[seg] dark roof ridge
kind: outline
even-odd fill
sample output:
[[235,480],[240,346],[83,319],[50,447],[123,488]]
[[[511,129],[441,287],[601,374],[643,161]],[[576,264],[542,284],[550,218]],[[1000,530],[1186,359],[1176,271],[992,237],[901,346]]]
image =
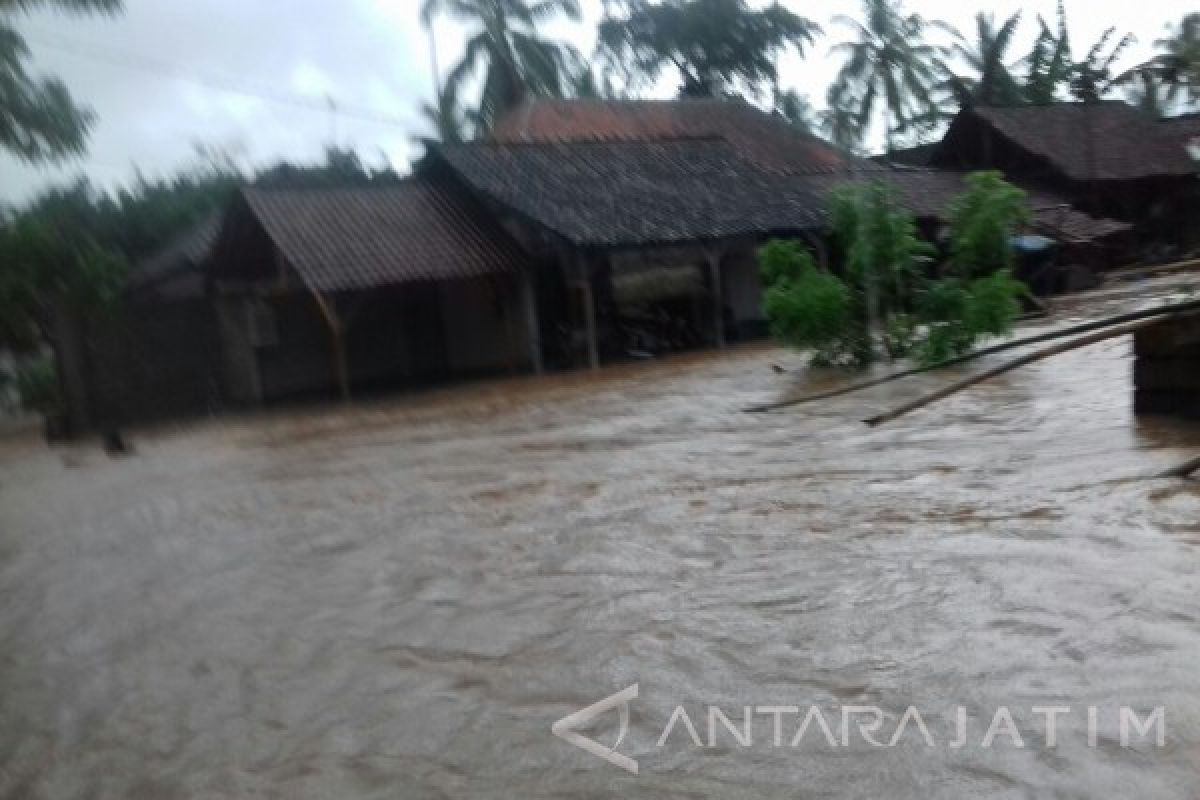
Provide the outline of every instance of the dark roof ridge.
[[435,187],[449,183],[449,179],[437,178],[424,175],[408,175],[388,183],[329,185],[322,186],[310,185],[259,185],[251,183],[239,187],[239,192],[262,194],[307,193],[311,194],[344,192],[366,192],[392,190],[420,184]]
[[494,147],[551,147],[626,144],[646,146],[679,143],[709,142],[730,144],[726,136],[717,133],[695,134],[682,133],[666,136],[649,136],[633,134],[627,135],[616,134],[611,136],[595,135],[585,137],[503,140],[482,139],[452,144],[439,145],[439,149],[479,146]]

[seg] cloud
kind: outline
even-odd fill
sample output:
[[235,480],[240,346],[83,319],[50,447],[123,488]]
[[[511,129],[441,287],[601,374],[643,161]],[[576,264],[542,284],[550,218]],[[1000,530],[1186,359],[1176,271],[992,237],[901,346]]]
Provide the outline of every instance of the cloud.
[[[118,17],[68,17],[49,12],[17,21],[33,49],[35,70],[61,76],[78,100],[92,107],[99,117],[84,160],[51,168],[32,168],[0,154],[0,201],[19,204],[38,188],[83,172],[105,186],[130,178],[134,160],[145,174],[167,174],[194,159],[194,144],[240,143],[249,162],[262,165],[282,158],[300,161],[318,159],[336,129],[338,144],[353,147],[372,157],[382,149],[406,168],[409,135],[418,128],[417,101],[432,85],[425,57],[411,45],[421,42],[415,20],[376,13],[385,4],[360,0],[333,3],[326,0],[194,0],[187,2],[127,0],[125,13]],[[332,96],[340,108],[335,124],[325,98]]]

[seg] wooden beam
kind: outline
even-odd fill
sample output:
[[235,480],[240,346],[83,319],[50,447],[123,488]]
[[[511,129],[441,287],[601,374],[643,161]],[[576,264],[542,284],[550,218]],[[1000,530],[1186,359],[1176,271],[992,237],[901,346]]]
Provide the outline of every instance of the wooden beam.
[[585,281],[577,284],[583,296],[585,323],[588,351],[589,365],[592,370],[598,370],[600,365],[598,346],[598,337],[594,293],[589,274]]
[[536,279],[532,268],[522,272],[520,289],[528,343],[531,368],[536,375],[544,374],[544,363],[542,349],[539,311],[537,303]]
[[1186,478],[1195,473],[1200,472],[1200,456],[1186,463],[1163,473],[1157,477],[1164,478]]
[[325,320],[330,332],[333,357],[333,367],[335,380],[341,399],[347,403],[351,400],[350,382],[345,337],[345,327],[339,318],[333,303],[326,299],[319,291],[312,289],[312,294]]
[[1028,364],[1070,351],[1129,334],[1148,326],[1158,324],[1160,320],[1155,318],[1104,330],[1031,353],[973,376],[955,382],[943,388],[901,406],[893,410],[864,420],[868,426],[875,427],[933,403],[975,385]]
[[995,345],[931,365],[904,370],[832,390],[789,400],[746,408],[747,413],[761,413],[825,399],[829,399],[874,387],[914,375],[940,370],[1001,352],[1089,332],[1120,324],[1191,311],[1200,311],[1200,301],[1189,301],[1127,313]]
[[708,268],[710,288],[712,321],[714,336],[714,342],[717,348],[722,349],[726,348],[726,336],[724,314],[722,275],[721,265],[723,254],[722,250],[705,248],[705,257]]

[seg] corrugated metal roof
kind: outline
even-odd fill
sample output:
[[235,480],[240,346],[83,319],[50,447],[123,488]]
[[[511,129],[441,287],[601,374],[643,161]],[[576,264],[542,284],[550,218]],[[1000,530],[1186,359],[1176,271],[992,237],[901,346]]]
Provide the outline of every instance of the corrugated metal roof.
[[447,280],[513,272],[523,264],[523,255],[517,244],[473,201],[459,189],[439,182],[417,179],[386,187],[298,190],[244,189],[248,206],[289,263],[312,288],[325,291],[351,290],[412,282]]

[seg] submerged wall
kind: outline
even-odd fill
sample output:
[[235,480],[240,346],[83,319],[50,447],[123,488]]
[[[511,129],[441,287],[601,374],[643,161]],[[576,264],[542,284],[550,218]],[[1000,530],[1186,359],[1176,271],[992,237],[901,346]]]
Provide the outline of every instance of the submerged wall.
[[1135,335],[1135,364],[1134,368],[1135,410],[1138,414],[1165,414],[1200,418],[1200,312],[1185,318],[1167,321],[1138,331]]

